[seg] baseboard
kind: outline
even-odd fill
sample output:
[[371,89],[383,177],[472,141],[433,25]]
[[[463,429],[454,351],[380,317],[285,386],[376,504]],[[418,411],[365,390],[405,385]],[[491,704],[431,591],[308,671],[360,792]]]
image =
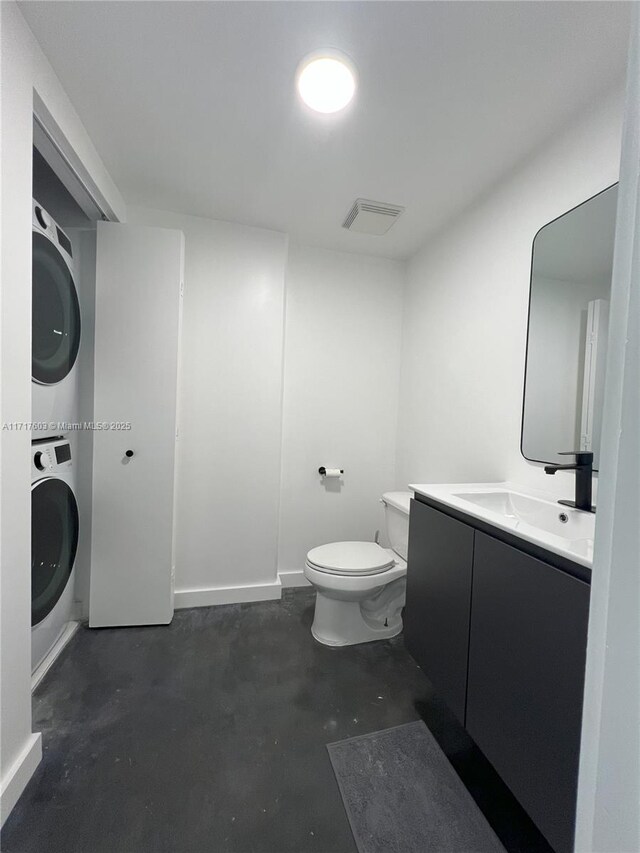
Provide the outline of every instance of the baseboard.
[[5,822],[40,762],[42,757],[42,739],[40,733],[32,733],[29,738],[24,748],[2,780],[0,788],[0,825]]
[[282,586],[280,580],[265,584],[245,585],[225,587],[215,587],[199,589],[181,589],[175,590],[174,597],[174,607],[178,609],[228,604],[275,600],[280,599]]
[[305,576],[303,570],[297,570],[295,571],[279,572],[279,578],[283,588],[312,586]]
[[32,674],[31,683],[31,689],[33,692],[40,682],[51,667],[63,649],[74,635],[79,627],[79,621],[69,621],[60,636],[54,645]]

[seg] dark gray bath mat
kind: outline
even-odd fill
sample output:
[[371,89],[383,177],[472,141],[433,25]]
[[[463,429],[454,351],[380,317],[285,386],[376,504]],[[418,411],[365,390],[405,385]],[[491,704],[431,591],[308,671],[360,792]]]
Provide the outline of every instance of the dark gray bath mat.
[[356,737],[328,745],[329,754],[358,849],[362,853],[505,853],[504,848],[424,723],[417,721],[386,730]]

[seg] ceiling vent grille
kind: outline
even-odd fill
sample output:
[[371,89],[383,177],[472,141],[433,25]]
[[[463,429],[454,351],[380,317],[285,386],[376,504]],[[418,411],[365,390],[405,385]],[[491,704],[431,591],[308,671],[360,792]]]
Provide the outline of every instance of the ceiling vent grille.
[[404,207],[363,199],[357,199],[344,220],[343,227],[351,231],[373,235],[383,235],[388,231],[404,210]]

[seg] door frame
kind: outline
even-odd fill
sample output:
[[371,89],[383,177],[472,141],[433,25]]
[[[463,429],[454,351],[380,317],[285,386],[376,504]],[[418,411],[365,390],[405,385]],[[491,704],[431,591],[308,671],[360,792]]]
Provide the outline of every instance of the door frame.
[[640,6],[633,4],[626,98],[623,125],[620,175],[610,310],[610,327],[602,433],[599,495],[592,578],[577,811],[575,851],[616,851],[623,853],[640,851],[640,537],[638,530],[640,507],[640,326]]
[[118,217],[89,171],[75,151],[68,139],[36,90],[33,90],[33,144],[40,152],[65,187],[89,219],[96,220],[120,221]]

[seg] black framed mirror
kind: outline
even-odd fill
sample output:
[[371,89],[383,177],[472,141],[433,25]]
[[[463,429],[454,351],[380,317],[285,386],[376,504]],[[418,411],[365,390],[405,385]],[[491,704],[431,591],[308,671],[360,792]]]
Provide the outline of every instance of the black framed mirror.
[[610,297],[618,185],[614,184],[541,228],[533,239],[530,288],[527,345],[521,440],[521,451],[526,460],[543,463],[561,463],[567,459],[557,454],[562,451],[588,450],[594,452],[594,469],[598,469],[607,347],[609,302]]

